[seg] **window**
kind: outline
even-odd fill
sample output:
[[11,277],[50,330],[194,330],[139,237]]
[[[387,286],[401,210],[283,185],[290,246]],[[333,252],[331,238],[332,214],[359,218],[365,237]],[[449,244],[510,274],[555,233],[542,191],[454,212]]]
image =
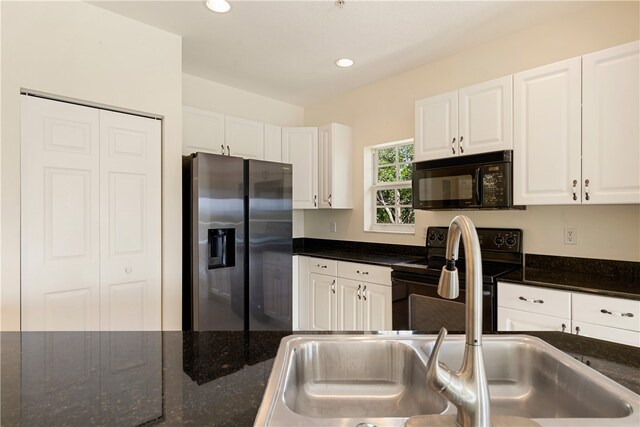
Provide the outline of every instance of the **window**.
[[365,175],[366,197],[370,209],[365,209],[365,226],[367,230],[372,231],[414,232],[415,213],[412,207],[412,192],[411,179],[414,150],[413,140],[409,139],[370,147],[366,147],[365,159],[370,159],[365,166],[365,174],[370,176],[368,180]]

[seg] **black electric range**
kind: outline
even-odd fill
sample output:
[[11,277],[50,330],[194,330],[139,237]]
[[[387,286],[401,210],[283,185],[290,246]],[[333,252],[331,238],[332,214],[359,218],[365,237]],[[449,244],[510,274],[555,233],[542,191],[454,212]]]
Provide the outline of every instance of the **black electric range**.
[[[454,300],[443,299],[437,293],[437,286],[442,268],[445,264],[445,255],[448,227],[429,227],[427,231],[425,258],[414,262],[395,264],[392,271],[393,313],[393,330],[414,329],[434,330],[442,326],[454,331],[464,331],[465,305],[465,256],[462,238],[460,241],[459,258],[456,263],[460,282],[460,296]],[[496,283],[500,276],[522,267],[523,262],[522,243],[522,230],[501,228],[477,228],[481,251],[483,286],[483,331],[493,331],[497,329],[497,288]]]

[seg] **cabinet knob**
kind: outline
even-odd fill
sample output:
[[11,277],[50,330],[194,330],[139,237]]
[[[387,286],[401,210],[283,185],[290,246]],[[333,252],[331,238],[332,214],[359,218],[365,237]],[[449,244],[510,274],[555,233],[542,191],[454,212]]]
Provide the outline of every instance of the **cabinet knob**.
[[522,296],[519,296],[519,300],[527,302],[543,304],[544,302],[543,300],[539,299],[529,299]]
[[131,273],[132,271],[132,267],[127,267],[124,269],[125,273]]
[[590,200],[589,190],[588,185],[589,187],[589,179],[585,179],[585,198],[587,201]]
[[600,312],[604,314],[617,316],[622,317],[634,317],[634,315],[635,314],[631,313],[613,312],[606,309],[601,309]]

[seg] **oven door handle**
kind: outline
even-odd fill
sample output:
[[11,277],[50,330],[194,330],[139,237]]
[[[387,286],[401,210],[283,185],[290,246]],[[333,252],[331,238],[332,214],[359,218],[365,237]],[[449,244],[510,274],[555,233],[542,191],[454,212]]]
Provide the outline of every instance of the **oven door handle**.
[[482,168],[481,166],[476,169],[475,177],[476,183],[476,206],[481,206],[482,198],[482,186],[480,181],[481,177],[481,172]]

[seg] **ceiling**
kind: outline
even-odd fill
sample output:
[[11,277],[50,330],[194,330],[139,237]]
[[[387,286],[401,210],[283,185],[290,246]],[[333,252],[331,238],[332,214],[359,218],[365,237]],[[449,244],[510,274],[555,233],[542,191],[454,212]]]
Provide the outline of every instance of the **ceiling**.
[[[183,72],[296,105],[309,105],[322,99],[338,95],[387,77],[445,57],[583,7],[584,2],[534,1],[400,1],[346,0],[341,8],[333,0],[313,1],[263,1],[230,0],[233,9],[227,14],[215,14],[206,9],[203,1],[184,0],[180,1],[91,1],[97,6],[182,36],[183,40]],[[334,62],[343,56],[353,59],[356,65],[347,69],[338,68]]]

